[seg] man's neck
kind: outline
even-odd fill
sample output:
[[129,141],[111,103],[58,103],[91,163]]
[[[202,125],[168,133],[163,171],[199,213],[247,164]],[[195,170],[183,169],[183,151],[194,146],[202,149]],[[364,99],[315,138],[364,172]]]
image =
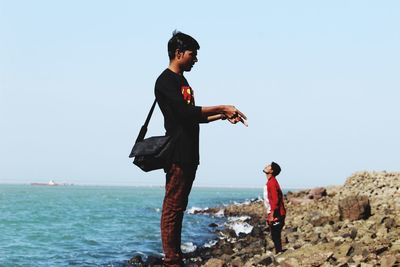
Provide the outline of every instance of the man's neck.
[[275,177],[271,174],[268,174],[267,177],[268,180],[272,178],[273,177]]
[[175,73],[180,74],[178,75],[183,75],[183,71],[181,70],[180,66],[173,61],[171,61],[168,67],[168,69],[169,69]]

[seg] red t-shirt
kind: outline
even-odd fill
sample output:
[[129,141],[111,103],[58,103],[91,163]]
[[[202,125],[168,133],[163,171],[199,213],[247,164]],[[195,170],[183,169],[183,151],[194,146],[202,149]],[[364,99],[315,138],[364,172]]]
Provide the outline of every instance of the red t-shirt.
[[273,213],[274,217],[284,216],[286,215],[286,211],[284,206],[283,195],[280,187],[279,184],[274,176],[272,176],[267,182],[267,186],[269,205],[270,203],[271,212]]

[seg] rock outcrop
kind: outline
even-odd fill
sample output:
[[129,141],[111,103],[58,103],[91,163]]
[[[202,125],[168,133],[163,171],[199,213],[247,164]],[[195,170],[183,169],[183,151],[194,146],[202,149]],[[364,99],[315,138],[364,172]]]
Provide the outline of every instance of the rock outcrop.
[[369,198],[366,196],[350,196],[340,200],[338,205],[339,209],[340,219],[343,220],[348,219],[352,221],[363,219],[368,219],[371,215],[371,207],[369,202]]
[[[229,229],[216,230],[219,238],[214,246],[210,248],[199,248],[194,252],[185,254],[185,262],[187,266],[224,266],[228,267],[239,266],[283,266],[287,267],[308,266],[360,266],[364,267],[381,266],[389,267],[400,266],[400,173],[374,172],[359,172],[348,178],[343,186],[338,186],[305,190],[297,192],[289,192],[285,197],[285,203],[287,210],[286,222],[282,234],[282,242],[286,251],[278,255],[273,253],[273,246],[265,218],[266,214],[261,200],[257,200],[245,205],[234,205],[224,208],[224,216],[247,216],[246,223],[252,226],[251,230],[248,234],[238,233]],[[221,212],[220,208],[208,209],[206,213],[214,213]]]

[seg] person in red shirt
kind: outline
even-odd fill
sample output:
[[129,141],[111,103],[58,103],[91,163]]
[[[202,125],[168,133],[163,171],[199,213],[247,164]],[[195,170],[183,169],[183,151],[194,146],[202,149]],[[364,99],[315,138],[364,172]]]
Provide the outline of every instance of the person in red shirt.
[[285,222],[285,218],[286,212],[284,204],[282,191],[276,178],[281,171],[280,167],[277,163],[273,162],[266,166],[263,171],[267,177],[267,182],[264,188],[264,204],[266,208],[267,212],[267,222],[269,226],[271,232],[271,236],[274,244],[276,253],[283,252],[281,241],[281,233]]

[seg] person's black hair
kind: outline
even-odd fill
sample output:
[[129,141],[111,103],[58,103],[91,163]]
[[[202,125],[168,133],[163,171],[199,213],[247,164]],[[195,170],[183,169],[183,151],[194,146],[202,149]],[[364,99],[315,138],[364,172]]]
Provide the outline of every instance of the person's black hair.
[[176,49],[177,49],[182,52],[186,51],[187,50],[193,51],[201,49],[200,48],[200,46],[198,42],[192,37],[179,31],[175,30],[172,37],[168,42],[168,55],[170,60],[174,59]]
[[277,163],[273,162],[271,164],[271,168],[273,172],[273,175],[276,176],[280,174],[281,170],[281,168]]

